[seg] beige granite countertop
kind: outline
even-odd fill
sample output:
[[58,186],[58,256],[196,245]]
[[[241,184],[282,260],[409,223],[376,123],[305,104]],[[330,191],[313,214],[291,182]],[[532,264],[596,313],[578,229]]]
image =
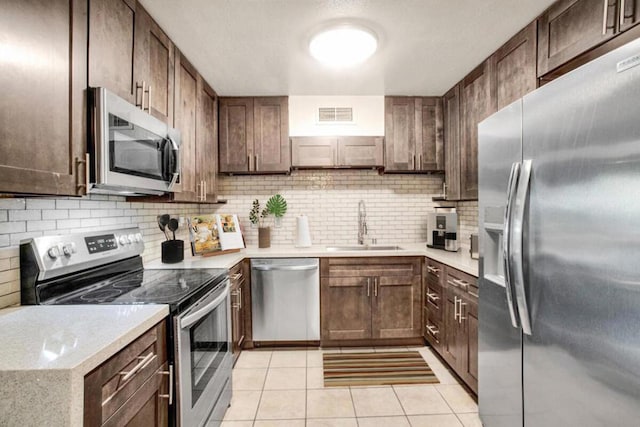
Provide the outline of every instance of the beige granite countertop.
[[222,255],[208,257],[185,255],[185,261],[174,264],[164,264],[159,260],[144,264],[146,268],[154,269],[187,268],[230,268],[245,258],[334,257],[377,257],[400,256],[425,256],[477,277],[478,273],[478,261],[470,258],[468,249],[462,248],[457,252],[449,252],[442,250],[427,248],[425,243],[409,243],[407,244],[399,244],[402,250],[374,251],[328,251],[326,247],[317,245],[307,248],[297,248],[293,246],[278,246],[262,249],[255,247],[249,247],[238,252]]
[[116,353],[169,314],[168,305],[69,305],[47,306],[21,306],[0,311],[0,425],[34,426],[38,425],[57,426],[82,425],[84,376]]

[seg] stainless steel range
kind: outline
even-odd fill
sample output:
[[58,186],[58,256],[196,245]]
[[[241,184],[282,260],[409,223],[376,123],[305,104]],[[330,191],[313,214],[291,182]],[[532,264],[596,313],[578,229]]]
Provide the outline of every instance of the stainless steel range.
[[219,425],[231,400],[231,374],[232,364],[229,283],[227,269],[172,270],[144,270],[141,256],[145,246],[139,228],[124,229],[59,236],[39,237],[22,241],[20,247],[22,304],[166,304],[170,305],[169,334],[170,373],[176,371],[171,383],[177,399],[169,403],[173,425],[186,426]]

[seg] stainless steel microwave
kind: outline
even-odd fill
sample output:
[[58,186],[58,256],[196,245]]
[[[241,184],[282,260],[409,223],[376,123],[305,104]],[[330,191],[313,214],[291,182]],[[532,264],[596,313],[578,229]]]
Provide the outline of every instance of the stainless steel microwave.
[[90,193],[122,194],[131,195],[159,195],[172,191],[180,176],[180,135],[178,131],[114,94],[104,88],[89,88],[90,119],[89,128],[90,132],[88,149],[90,168],[88,188]]

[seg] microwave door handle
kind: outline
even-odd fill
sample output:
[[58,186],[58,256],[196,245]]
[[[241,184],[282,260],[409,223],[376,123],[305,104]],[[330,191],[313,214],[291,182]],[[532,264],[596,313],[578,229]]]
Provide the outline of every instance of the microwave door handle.
[[174,156],[175,161],[174,166],[172,173],[172,177],[168,186],[168,189],[171,190],[177,182],[180,175],[180,154],[178,145],[171,136],[167,136],[168,139],[171,145]]
[[222,294],[212,301],[196,311],[188,315],[181,319],[180,324],[181,329],[185,329],[189,327],[207,315],[215,309],[220,303],[226,299],[229,294],[229,289],[227,286],[225,290]]

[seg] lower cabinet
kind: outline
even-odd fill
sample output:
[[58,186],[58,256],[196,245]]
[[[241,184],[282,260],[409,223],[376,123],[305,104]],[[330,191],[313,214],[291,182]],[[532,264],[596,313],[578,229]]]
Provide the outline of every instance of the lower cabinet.
[[140,426],[144,425],[165,426],[169,424],[170,369],[167,357],[166,322],[162,321],[94,370],[85,376],[84,395],[84,426]]
[[[478,291],[476,278],[453,268],[439,264],[427,258],[425,262],[427,269],[431,268],[440,276],[436,279],[432,278],[437,274],[428,272],[424,281],[425,291],[424,311],[426,316],[424,337],[447,363],[472,390],[477,393],[478,379]],[[442,287],[435,285],[438,279]],[[442,316],[441,323],[437,323],[440,315]]]
[[229,270],[231,286],[231,303],[232,347],[234,364],[240,354],[246,339],[247,322],[246,321],[247,315],[246,311],[250,311],[249,298],[249,276],[247,268],[247,261],[241,261]]
[[324,343],[332,341],[386,339],[414,338],[422,336],[421,323],[421,257],[382,257],[378,258],[321,258],[321,339]]

